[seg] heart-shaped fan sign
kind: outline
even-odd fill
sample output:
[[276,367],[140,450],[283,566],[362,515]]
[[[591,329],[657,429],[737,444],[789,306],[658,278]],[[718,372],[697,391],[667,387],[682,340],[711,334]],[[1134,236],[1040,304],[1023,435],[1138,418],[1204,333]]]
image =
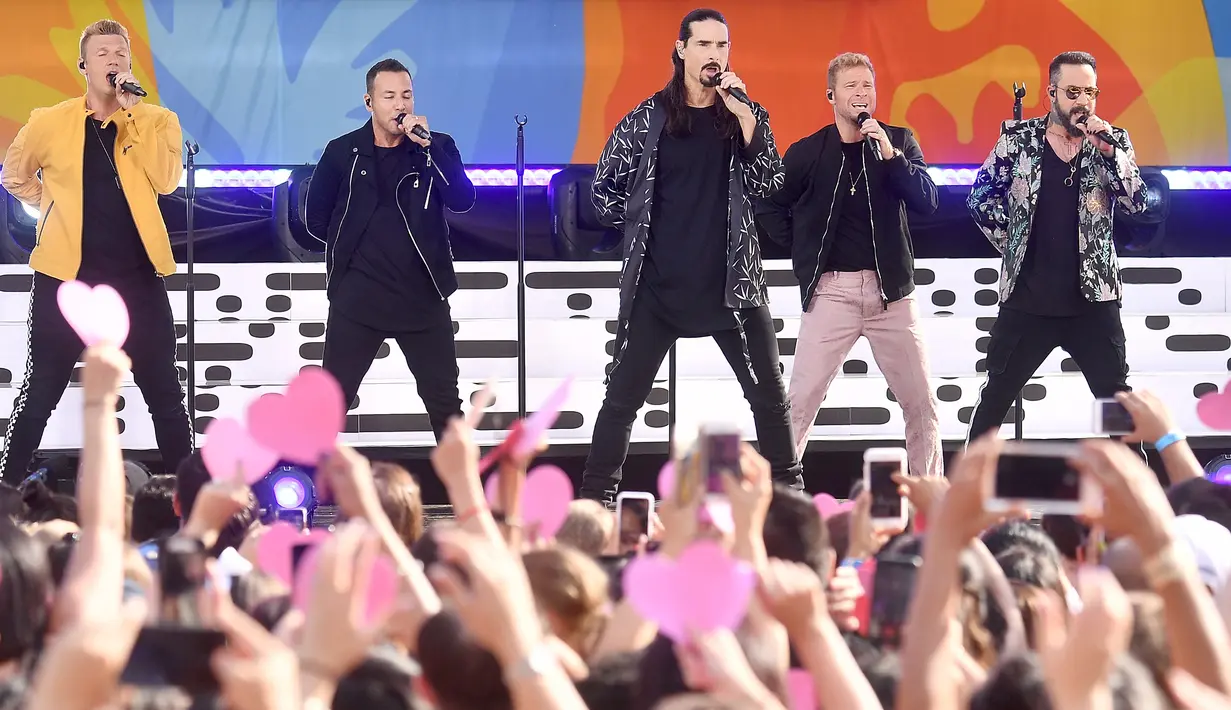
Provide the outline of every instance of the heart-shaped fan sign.
[[1203,424],[1211,429],[1225,431],[1231,430],[1231,391],[1231,382],[1228,382],[1221,392],[1210,392],[1199,398],[1197,405],[1198,418]]
[[330,537],[330,533],[322,529],[313,529],[303,532],[289,523],[277,522],[265,529],[258,540],[256,550],[257,568],[286,585],[289,590],[295,581],[294,566],[294,548],[299,545],[318,546]]
[[111,286],[103,284],[92,288],[83,282],[72,280],[61,283],[57,291],[57,303],[65,319],[87,347],[105,343],[120,347],[126,341],[130,328],[130,322],[128,310],[122,298]]
[[[374,559],[364,604],[364,622],[369,624],[381,619],[392,611],[396,602],[399,586],[398,574],[394,565],[387,556],[381,555]],[[304,553],[295,575],[294,583],[292,587],[292,607],[306,613],[311,603],[321,546],[316,545]]]
[[659,498],[663,500],[671,499],[674,495],[675,487],[675,473],[673,460],[668,460],[663,465],[660,470],[657,480],[657,487]]
[[[529,471],[523,486],[520,500],[523,525],[528,528],[535,527],[540,538],[553,538],[567,518],[574,491],[571,479],[562,469],[553,465],[540,465]],[[489,476],[485,484],[485,492],[488,503],[493,506],[497,504],[499,487],[499,472]]]
[[319,367],[304,368],[288,386],[284,394],[274,393],[265,394],[250,404],[247,415],[250,433],[257,442],[288,460],[301,465],[316,465],[335,448],[337,437],[345,425],[345,405],[340,387],[334,378]]
[[232,418],[219,418],[212,421],[206,429],[206,441],[202,448],[203,463],[214,480],[230,480],[241,472],[246,484],[252,484],[262,479],[278,462],[278,454],[263,446],[252,437],[242,423]]
[[659,554],[642,555],[631,560],[626,567],[622,578],[626,597],[642,617],[657,624],[661,633],[678,643],[687,642],[689,630],[704,632],[720,628],[734,630],[742,622],[757,581],[753,568],[746,562],[732,558],[721,545],[709,540],[693,542],[675,561]]
[[787,680],[787,687],[789,702],[790,710],[816,710],[817,704],[812,677],[805,669],[793,668],[788,671]]
[[844,512],[852,510],[854,506],[854,501],[839,502],[833,496],[823,493],[813,496],[813,503],[824,520],[832,516]]

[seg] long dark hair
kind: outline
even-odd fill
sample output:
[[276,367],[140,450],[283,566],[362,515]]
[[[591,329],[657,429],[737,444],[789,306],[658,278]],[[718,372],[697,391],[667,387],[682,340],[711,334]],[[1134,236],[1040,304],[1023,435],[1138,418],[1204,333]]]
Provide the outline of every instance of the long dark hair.
[[[662,92],[663,102],[667,112],[665,127],[667,133],[674,136],[691,134],[691,116],[687,109],[687,93],[684,74],[685,70],[684,62],[673,46],[671,53],[673,69],[672,77]],[[685,44],[692,36],[692,24],[696,22],[712,20],[727,24],[723,15],[715,9],[701,8],[688,13],[681,22],[678,39]],[[738,120],[721,99],[716,98],[717,110],[716,125],[720,136],[727,140],[733,137],[740,131]]]

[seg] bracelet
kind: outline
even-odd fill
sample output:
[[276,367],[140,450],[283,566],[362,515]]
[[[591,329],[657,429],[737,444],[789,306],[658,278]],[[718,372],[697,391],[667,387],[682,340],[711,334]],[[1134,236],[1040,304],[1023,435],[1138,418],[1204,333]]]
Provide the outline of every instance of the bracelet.
[[506,685],[513,685],[516,681],[524,679],[537,679],[542,677],[550,667],[557,660],[551,648],[545,642],[541,642],[526,655],[521,658],[515,663],[507,667],[503,675]]
[[471,507],[471,508],[455,517],[455,524],[460,526],[470,519],[489,511],[488,507],[484,503],[480,503]]
[[115,396],[110,396],[95,400],[85,400],[84,407],[86,410],[105,406],[109,406],[113,407],[117,405],[117,400]]
[[1171,431],[1154,442],[1154,448],[1160,453],[1165,449],[1175,443],[1186,440],[1186,436],[1182,432],[1176,431]]
[[842,560],[839,566],[842,567],[848,567],[856,569],[860,569],[866,560],[859,558],[849,558],[849,557]]

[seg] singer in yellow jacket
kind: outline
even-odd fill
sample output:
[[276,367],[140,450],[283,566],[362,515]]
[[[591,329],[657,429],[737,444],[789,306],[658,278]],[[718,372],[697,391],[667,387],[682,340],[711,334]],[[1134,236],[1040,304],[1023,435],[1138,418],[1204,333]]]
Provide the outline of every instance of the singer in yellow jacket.
[[[34,272],[30,296],[28,352],[25,381],[13,406],[0,463],[0,473],[6,482],[19,483],[25,476],[49,418],[67,386],[84,345],[59,312],[56,295],[60,284],[72,279],[115,287],[129,308],[131,331],[123,346],[132,361],[132,374],[150,411],[165,470],[171,472],[192,450],[191,429],[176,365],[176,333],[163,277],[176,271],[169,238],[158,204],[159,195],[174,192],[182,175],[181,130],[177,116],[168,109],[141,101],[141,92],[132,74],[128,33],[120,23],[102,19],[83,30],[78,68],[86,79],[86,95],[34,111],[7,151],[0,173],[0,183],[12,196],[40,210],[30,265]],[[85,407],[100,405],[86,400]]]

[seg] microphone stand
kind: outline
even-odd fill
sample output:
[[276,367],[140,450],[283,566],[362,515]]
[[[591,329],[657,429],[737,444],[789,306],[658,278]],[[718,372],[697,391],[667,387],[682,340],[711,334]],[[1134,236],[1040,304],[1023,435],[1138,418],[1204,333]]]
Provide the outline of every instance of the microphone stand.
[[518,370],[517,375],[518,399],[518,419],[525,419],[527,410],[526,353],[526,305],[525,282],[525,186],[524,182],[525,164],[525,146],[524,127],[528,121],[528,116],[518,114],[514,116],[517,127],[516,143],[517,209],[517,256],[518,270],[517,315]]
[[192,446],[196,449],[195,412],[195,329],[194,235],[195,175],[195,165],[194,156],[199,153],[199,145],[189,140],[185,142],[186,156],[186,246],[187,270],[185,287],[187,300],[186,307],[186,327],[187,349],[186,367],[187,375],[187,405],[190,422]]
[[[1014,405],[1014,438],[1018,440],[1023,439],[1023,427],[1024,407],[1022,389],[1017,394]],[[1013,112],[1014,120],[1021,121],[1023,116],[1023,100],[1026,94],[1026,87],[1024,83],[1019,86],[1015,81],[1013,87],[1014,99],[1015,97]]]

